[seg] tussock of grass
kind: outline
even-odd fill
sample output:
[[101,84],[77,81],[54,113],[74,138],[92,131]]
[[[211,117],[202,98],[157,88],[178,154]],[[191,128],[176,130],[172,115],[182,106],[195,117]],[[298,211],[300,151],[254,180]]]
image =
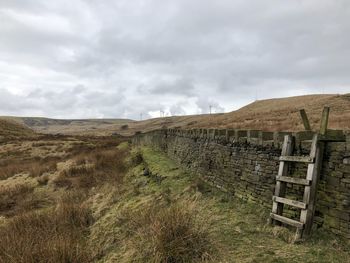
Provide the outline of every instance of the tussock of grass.
[[42,185],[47,185],[47,184],[49,180],[49,176],[46,174],[44,175],[43,175],[37,178],[37,181],[39,185],[44,186]]
[[61,172],[57,178],[53,182],[56,187],[64,187],[71,188],[69,187],[82,188],[90,188],[97,185],[107,183],[121,184],[125,173],[127,169],[125,162],[126,151],[117,149],[100,149],[92,152],[80,154],[74,158],[74,164]]
[[213,259],[217,252],[217,247],[211,235],[209,224],[199,216],[195,202],[187,202],[172,203],[169,207],[161,207],[154,205],[144,210],[140,210],[130,214],[128,219],[127,230],[134,235],[131,242],[136,255],[133,255],[141,262],[163,262],[167,263],[176,262],[201,262]]
[[0,213],[4,215],[9,213],[9,211],[13,210],[21,199],[22,199],[29,194],[33,192],[33,187],[26,185],[17,185],[13,187],[5,187],[1,189],[0,190]]
[[87,165],[83,164],[83,165],[69,167],[67,170],[63,170],[62,172],[63,176],[68,177],[72,177],[85,176],[90,174],[94,172],[95,171],[95,167],[92,165]]
[[11,160],[0,162],[0,180],[3,180],[13,176],[20,173],[27,173],[33,177],[38,177],[48,172],[52,172],[57,170],[57,166],[58,158],[33,158],[35,159],[23,160]]
[[24,185],[16,185],[12,187],[8,187],[0,188],[0,215],[9,217],[18,214],[36,209],[45,207],[49,205],[53,202],[45,193],[34,191],[34,186]]
[[21,214],[10,219],[8,223],[0,228],[0,262],[24,262],[28,263],[35,262],[77,262],[89,262],[91,258],[89,249],[85,246],[85,242],[82,236],[92,221],[90,210],[83,205],[74,203],[74,199],[66,198],[60,201],[56,208],[40,212],[33,212]]

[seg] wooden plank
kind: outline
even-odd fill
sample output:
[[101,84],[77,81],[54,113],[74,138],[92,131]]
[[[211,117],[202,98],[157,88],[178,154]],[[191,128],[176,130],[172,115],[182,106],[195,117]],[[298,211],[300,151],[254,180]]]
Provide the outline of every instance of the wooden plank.
[[314,162],[314,158],[312,158],[308,156],[282,156],[278,159],[281,161],[292,162],[299,162],[308,163],[312,163]]
[[310,131],[311,129],[311,128],[306,112],[303,108],[301,111],[300,109],[300,115],[302,119],[304,127],[306,131]]
[[327,131],[325,135],[320,135],[319,139],[320,141],[331,142],[345,142],[346,140],[346,136],[343,131],[344,130],[333,130],[327,129]]
[[302,209],[306,209],[307,205],[305,203],[294,200],[289,199],[275,196],[273,196],[273,201],[280,203],[286,204],[294,207]]
[[304,224],[300,222],[283,216],[272,213],[270,213],[270,217],[273,219],[278,221],[295,227],[298,228],[302,229],[304,226]]
[[276,179],[278,181],[280,181],[288,183],[302,185],[309,186],[311,183],[311,181],[306,179],[296,178],[284,176],[277,176]]
[[[319,142],[319,136],[320,136],[319,134],[315,134],[313,137],[311,145],[310,154],[309,156],[311,156],[309,157],[315,159],[316,156],[317,146]],[[311,179],[312,178],[308,179],[311,180]]]
[[322,135],[326,135],[328,126],[328,122],[330,109],[329,107],[324,107],[322,114],[321,120],[320,133]]
[[304,141],[309,140],[311,141],[315,133],[312,131],[299,131],[294,134],[300,141]]

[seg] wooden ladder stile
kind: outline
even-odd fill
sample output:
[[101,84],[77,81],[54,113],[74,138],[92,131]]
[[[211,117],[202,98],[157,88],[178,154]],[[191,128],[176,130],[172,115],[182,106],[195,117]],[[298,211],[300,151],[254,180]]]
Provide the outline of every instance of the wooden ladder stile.
[[[294,144],[294,137],[290,135],[286,135],[284,141],[280,161],[279,172],[276,181],[275,195],[273,197],[273,203],[271,217],[273,224],[278,225],[282,223],[296,227],[295,241],[299,240],[309,235],[312,227],[315,204],[316,199],[317,185],[319,177],[323,153],[323,144],[319,140],[319,135],[315,134],[313,138],[309,157],[297,158],[299,157],[293,158],[292,156]],[[288,177],[288,167],[290,162],[294,162],[307,163],[308,165],[306,178],[298,178]],[[286,198],[285,198],[287,183],[292,184],[304,185],[304,194],[302,202]],[[283,208],[284,204],[294,207],[301,210],[299,220],[294,220],[283,216]]]
[[[320,132],[314,134],[312,142],[309,156],[293,156],[294,144],[295,138],[291,135],[286,135],[284,141],[281,154],[278,174],[276,178],[276,183],[275,192],[273,199],[272,211],[270,215],[270,222],[275,225],[285,224],[296,227],[295,241],[303,239],[310,235],[312,228],[316,202],[317,187],[320,176],[324,149],[327,138],[327,129],[329,113],[329,107],[325,107],[322,114]],[[288,174],[288,167],[290,162],[303,163],[307,163],[307,171],[306,178],[295,178],[287,176]],[[304,186],[303,202],[302,202],[285,198],[287,186],[287,183],[291,184],[302,185]],[[283,216],[283,212],[284,204],[300,209],[300,216],[299,220],[288,218]],[[305,110],[300,111],[305,130],[310,130],[310,125]],[[334,138],[329,139],[334,140]]]

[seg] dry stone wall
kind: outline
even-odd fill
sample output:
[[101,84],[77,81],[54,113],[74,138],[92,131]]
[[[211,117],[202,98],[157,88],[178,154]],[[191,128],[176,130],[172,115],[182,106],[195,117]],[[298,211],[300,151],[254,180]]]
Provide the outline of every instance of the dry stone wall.
[[[275,180],[278,171],[279,159],[283,138],[289,132],[271,132],[235,130],[198,129],[192,130],[159,130],[135,136],[134,143],[147,145],[161,150],[183,167],[199,175],[210,184],[242,199],[260,204],[270,211],[272,204],[272,198],[276,181]],[[348,134],[345,142],[328,142],[326,146],[320,181],[318,188],[315,218],[315,226],[322,227],[350,239],[350,135]],[[296,154],[308,154],[313,134],[309,132],[300,132],[295,134],[296,140]],[[303,188],[295,185],[288,185],[287,192],[287,197],[302,201]],[[297,164],[290,166],[290,172],[294,177],[306,177],[306,164]],[[299,211],[287,206],[285,206],[285,214],[292,218],[297,218]]]

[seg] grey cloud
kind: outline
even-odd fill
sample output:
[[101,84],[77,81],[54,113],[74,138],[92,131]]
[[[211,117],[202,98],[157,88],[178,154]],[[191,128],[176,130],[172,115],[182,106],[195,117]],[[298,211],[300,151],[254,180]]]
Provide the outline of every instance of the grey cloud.
[[35,107],[35,105],[29,101],[25,100],[25,97],[19,96],[17,96],[9,92],[8,90],[4,89],[0,89],[0,95],[1,93],[0,100],[0,106],[3,113],[4,111],[4,115],[11,114],[11,112],[23,112],[24,109]]
[[268,1],[250,0],[224,0],[220,1],[198,0],[159,1],[153,0],[121,1],[114,0],[98,1],[79,0],[75,1],[15,0],[2,0],[0,4],[0,84],[4,104],[0,105],[1,114],[41,114],[53,117],[92,117],[96,116],[139,118],[141,112],[145,116],[162,109],[172,114],[208,112],[208,104],[215,106],[217,111],[229,111],[256,99],[312,93],[338,93],[349,92],[350,76],[348,72],[350,65],[350,38],[347,33],[350,29],[349,15],[350,3],[346,0]]
[[169,112],[171,116],[184,115],[186,114],[186,112],[183,106],[183,103],[181,102],[178,103],[173,105],[169,108]]
[[93,118],[95,115],[101,117],[114,117],[123,116],[125,109],[125,104],[122,103],[123,95],[117,92],[107,93],[91,91],[87,89],[83,90],[78,90],[74,88],[57,91],[48,91],[40,89],[36,89],[26,95],[17,95],[12,93],[5,89],[1,90],[0,109],[5,114],[11,114],[11,111],[15,110],[19,111],[21,115],[29,116],[34,113],[37,116],[46,116],[46,112],[50,112],[54,117],[61,118],[65,117],[70,118]]
[[151,94],[177,94],[187,96],[194,96],[194,89],[195,89],[194,85],[190,79],[182,78],[171,81],[161,81],[160,83],[153,87],[149,90]]

